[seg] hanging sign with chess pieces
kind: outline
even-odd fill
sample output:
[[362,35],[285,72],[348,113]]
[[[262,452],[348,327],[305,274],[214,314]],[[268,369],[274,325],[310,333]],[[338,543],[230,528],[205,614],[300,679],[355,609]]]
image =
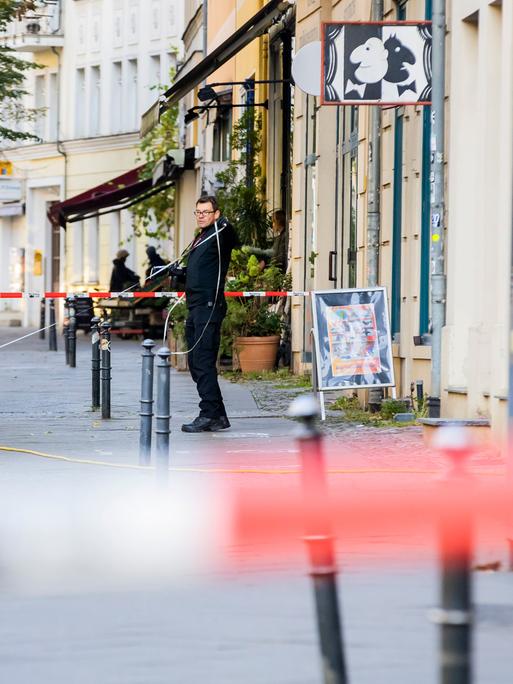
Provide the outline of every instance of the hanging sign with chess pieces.
[[432,57],[432,43],[431,22],[409,22],[375,22],[365,23],[331,22],[322,24],[321,43],[321,103],[327,105],[349,105],[374,104],[390,106],[412,104],[431,105]]

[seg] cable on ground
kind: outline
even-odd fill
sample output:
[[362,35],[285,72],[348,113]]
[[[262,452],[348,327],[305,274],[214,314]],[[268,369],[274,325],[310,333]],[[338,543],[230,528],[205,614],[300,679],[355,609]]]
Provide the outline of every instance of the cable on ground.
[[[135,464],[114,463],[92,459],[83,459],[67,456],[51,454],[34,450],[0,445],[0,451],[26,454],[41,458],[60,461],[82,465],[89,465],[122,469],[149,471],[155,470],[154,466],[142,466]],[[170,467],[169,471],[188,473],[235,474],[282,475],[298,475],[301,471],[299,467],[293,466],[289,468],[244,468],[240,469],[216,467],[207,468],[203,467]],[[360,474],[402,474],[409,475],[418,474],[433,475],[438,473],[438,469],[399,468],[327,468],[327,474],[345,474],[349,475]],[[495,475],[503,475],[501,471],[489,471],[482,474]]]

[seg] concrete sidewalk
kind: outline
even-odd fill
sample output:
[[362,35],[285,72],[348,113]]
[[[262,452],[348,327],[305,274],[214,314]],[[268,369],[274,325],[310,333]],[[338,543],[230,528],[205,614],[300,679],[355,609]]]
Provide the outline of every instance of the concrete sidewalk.
[[[141,366],[141,342],[112,339],[112,420],[101,421],[101,412],[91,411],[91,350],[89,338],[79,332],[77,350],[77,367],[73,369],[65,365],[62,338],[58,340],[59,352],[47,352],[48,343],[35,336],[0,350],[0,381],[4,388],[9,388],[8,400],[3,399],[0,414],[3,421],[8,421],[8,445],[58,454],[118,462],[137,463],[138,455]],[[268,459],[274,460],[265,445],[272,439],[274,444],[280,443],[280,447],[272,449],[275,456],[285,444],[290,444],[291,424],[276,414],[260,411],[247,386],[221,380],[222,390],[232,426],[229,430],[216,433],[186,434],[181,432],[182,423],[191,421],[198,413],[198,396],[190,375],[173,369],[171,377],[171,460],[174,465],[183,465],[188,462],[187,456],[194,450],[196,466],[208,460],[208,451],[197,447],[229,444],[231,453],[243,449],[266,450]],[[0,345],[22,335],[25,330],[0,328]]]

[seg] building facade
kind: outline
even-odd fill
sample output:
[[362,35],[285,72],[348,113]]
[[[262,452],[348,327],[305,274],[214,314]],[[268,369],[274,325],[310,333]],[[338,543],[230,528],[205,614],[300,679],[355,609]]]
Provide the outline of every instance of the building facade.
[[[71,224],[66,230],[51,225],[45,215],[50,203],[71,197],[121,174],[137,165],[140,118],[142,113],[155,98],[159,88],[168,85],[170,69],[175,67],[180,56],[183,21],[183,3],[177,0],[62,0],[46,7],[42,13],[52,18],[27,19],[13,24],[8,40],[13,47],[28,54],[43,67],[30,75],[26,86],[30,94],[27,104],[43,109],[31,130],[42,139],[40,143],[6,147],[2,151],[3,158],[12,164],[13,177],[21,181],[23,193],[17,215],[4,215],[15,210],[0,205],[1,290],[22,289],[27,291],[104,289],[108,287],[112,258],[122,244],[130,252],[129,265],[141,273],[145,257],[144,242],[135,240],[131,213],[124,211]],[[33,325],[38,320],[37,301],[0,304],[0,315],[6,322],[17,321]],[[37,31],[29,25],[35,21],[41,23]],[[42,258],[42,268],[35,266]]]
[[[319,106],[319,99],[296,89],[294,132],[292,246],[294,288],[300,290],[364,287],[368,284],[367,245],[370,106]],[[429,325],[429,136],[430,108],[419,106],[383,108],[381,115],[380,229],[377,283],[388,289],[396,380],[399,394],[409,394],[410,382],[421,379],[429,391],[430,366]],[[321,21],[369,21],[371,14],[371,0],[318,0],[298,3],[296,34],[296,45],[298,49],[310,42],[320,40]],[[293,307],[293,349],[296,369],[311,361],[310,331],[312,324],[308,302],[298,300]],[[421,20],[430,15],[429,3],[419,0],[397,3],[390,1],[384,3],[384,20]]]
[[[442,341],[442,417],[489,420],[496,434],[505,431],[507,420],[508,337],[512,175],[512,6],[500,0],[468,0],[456,2],[447,1],[446,67],[445,224],[446,321]],[[368,286],[369,138],[371,113],[368,107],[320,107],[318,99],[295,89],[292,238],[294,289],[323,289]],[[406,106],[381,110],[380,219],[378,284],[387,286],[397,388],[400,396],[409,396],[412,383],[422,380],[429,395],[431,378],[430,249],[430,107]],[[371,0],[299,0],[297,4],[296,48],[320,38],[321,21],[370,21]],[[293,350],[296,370],[311,362],[309,307],[298,299],[293,305]],[[432,0],[384,1],[384,20],[419,20],[431,18]]]
[[[281,144],[281,128],[271,126],[270,121],[274,124],[280,103],[281,84],[259,83],[270,80],[272,69],[281,68],[276,57],[270,66],[269,45],[272,40],[272,32],[265,32],[238,51],[205,79],[191,88],[179,102],[181,142],[182,147],[195,149],[195,170],[184,171],[177,183],[176,203],[177,242],[183,248],[191,239],[195,226],[193,214],[196,199],[202,194],[215,194],[219,186],[217,174],[225,169],[233,154],[230,143],[233,126],[240,117],[249,102],[266,103],[266,107],[258,107],[257,112],[262,122],[262,150],[260,163],[266,173],[271,166],[271,183],[267,185],[267,198],[271,205],[281,204],[280,197],[274,198],[273,192],[279,193],[280,181],[275,181],[273,172],[280,167],[273,153]],[[209,0],[205,2],[189,0],[185,4],[184,59],[176,78],[186,80],[193,68],[205,62],[214,51],[230,41],[231,37],[266,5],[265,0]],[[214,102],[203,101],[198,98],[198,91],[205,85],[213,85],[218,99]]]

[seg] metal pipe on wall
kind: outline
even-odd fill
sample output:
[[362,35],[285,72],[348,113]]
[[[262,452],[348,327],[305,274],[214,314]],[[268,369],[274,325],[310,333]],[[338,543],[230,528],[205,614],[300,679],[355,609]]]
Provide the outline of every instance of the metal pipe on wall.
[[[381,164],[381,108],[373,105],[370,110],[368,181],[368,206],[367,229],[367,286],[372,287],[378,286],[379,260],[380,214],[380,186],[381,178],[380,174]],[[371,15],[372,21],[381,21],[383,18],[384,0],[372,0]]]
[[433,0],[432,35],[432,113],[431,136],[431,236],[430,252],[431,270],[432,358],[431,373],[431,388],[428,404],[429,417],[440,418],[441,384],[441,363],[442,329],[445,325],[446,307],[446,287],[444,250],[445,212],[444,182],[445,144],[445,48],[446,14],[445,0]]

